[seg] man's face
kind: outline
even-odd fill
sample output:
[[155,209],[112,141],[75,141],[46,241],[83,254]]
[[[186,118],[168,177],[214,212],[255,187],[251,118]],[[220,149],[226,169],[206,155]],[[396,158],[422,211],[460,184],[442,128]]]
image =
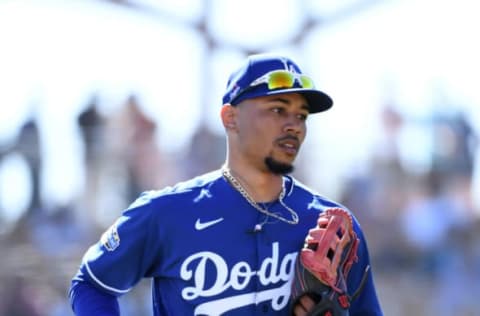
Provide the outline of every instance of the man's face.
[[297,155],[306,135],[306,120],[309,113],[307,101],[302,95],[295,93],[289,93],[276,95],[260,97],[246,100],[237,105],[237,130],[239,150],[248,161],[258,165],[263,169],[267,169],[272,172],[280,174],[291,172],[293,168],[292,164]]

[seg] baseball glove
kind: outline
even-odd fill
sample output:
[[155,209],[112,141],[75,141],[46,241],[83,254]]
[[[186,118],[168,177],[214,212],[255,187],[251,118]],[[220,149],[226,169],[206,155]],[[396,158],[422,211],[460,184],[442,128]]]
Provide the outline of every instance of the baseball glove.
[[315,308],[311,311],[308,316],[349,316],[348,311],[352,297],[348,295],[346,279],[352,265],[357,259],[357,250],[359,241],[353,229],[353,223],[351,215],[346,211],[340,208],[331,208],[320,214],[317,222],[317,226],[310,230],[308,235],[296,261],[294,278],[292,283],[291,306],[292,313],[300,298],[307,295],[315,301]]

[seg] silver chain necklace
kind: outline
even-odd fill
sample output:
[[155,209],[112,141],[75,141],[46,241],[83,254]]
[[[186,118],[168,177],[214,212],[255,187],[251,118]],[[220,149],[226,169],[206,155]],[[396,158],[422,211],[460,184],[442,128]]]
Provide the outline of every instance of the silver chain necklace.
[[269,211],[268,209],[260,207],[258,203],[256,203],[246,190],[240,183],[231,173],[229,169],[223,166],[222,171],[223,175],[231,184],[247,201],[250,205],[260,212],[266,215],[277,219],[292,225],[298,224],[299,220],[298,214],[291,208],[286,205],[283,201],[285,194],[285,187],[282,183],[282,192],[280,193],[279,200],[280,204],[287,210],[290,212],[292,219],[287,219]]

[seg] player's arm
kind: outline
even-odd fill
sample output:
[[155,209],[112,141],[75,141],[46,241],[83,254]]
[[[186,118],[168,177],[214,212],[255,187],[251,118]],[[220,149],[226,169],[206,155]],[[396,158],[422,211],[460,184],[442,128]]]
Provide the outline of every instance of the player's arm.
[[[91,246],[84,255],[79,270],[73,279],[70,294],[70,300],[76,315],[119,315],[117,297],[129,292],[141,278],[148,276],[148,271],[154,262],[159,251],[160,244],[152,239],[159,231],[150,227],[158,221],[152,219],[152,208],[150,196],[147,194],[142,196],[129,207],[122,215],[102,236],[99,241]],[[91,309],[99,309],[93,313]],[[155,234],[150,234],[153,230]]]
[[99,290],[90,283],[82,280],[73,280],[70,288],[69,297],[72,308],[76,316],[89,316],[93,315],[104,316],[120,316],[119,305],[117,299],[115,296]]
[[351,295],[355,293],[355,291],[359,290],[357,297],[354,299],[350,308],[350,316],[383,316],[383,315],[377,295],[374,282],[372,271],[370,267],[370,260],[367,242],[362,230],[354,216],[354,224],[355,230],[360,241],[358,249],[358,257],[359,261],[352,266],[351,271],[348,277],[349,292]]

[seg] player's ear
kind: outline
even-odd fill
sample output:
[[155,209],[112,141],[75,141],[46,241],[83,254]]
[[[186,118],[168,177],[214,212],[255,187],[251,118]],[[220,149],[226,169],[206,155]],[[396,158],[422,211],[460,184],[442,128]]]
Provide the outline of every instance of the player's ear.
[[230,104],[226,104],[222,106],[220,114],[223,125],[227,131],[230,130],[235,130],[236,128],[236,107]]

